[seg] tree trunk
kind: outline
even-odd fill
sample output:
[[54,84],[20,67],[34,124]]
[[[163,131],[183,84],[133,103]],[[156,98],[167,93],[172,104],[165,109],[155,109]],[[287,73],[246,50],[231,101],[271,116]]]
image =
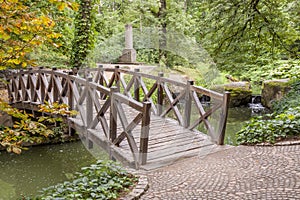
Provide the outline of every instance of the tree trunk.
[[167,54],[165,50],[167,45],[166,32],[167,34],[167,25],[165,17],[166,15],[166,8],[167,10],[166,4],[166,0],[160,0],[160,5],[158,15],[159,21],[160,19],[161,29],[161,34],[159,42],[159,61],[161,61],[163,59],[167,59]]

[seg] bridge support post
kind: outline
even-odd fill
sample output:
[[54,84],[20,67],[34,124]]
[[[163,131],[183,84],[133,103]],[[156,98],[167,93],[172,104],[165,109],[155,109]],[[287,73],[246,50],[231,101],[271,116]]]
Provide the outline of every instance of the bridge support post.
[[73,73],[71,70],[69,73],[68,71],[68,80],[67,78],[68,86],[68,105],[70,110],[73,110],[74,108],[74,101],[73,86],[73,82],[69,77],[69,76],[74,74]]
[[120,67],[119,66],[115,66],[115,73],[114,71],[115,75],[114,73],[115,78],[114,76],[115,80],[115,84],[119,91],[120,91],[120,73],[119,69]]
[[144,102],[143,105],[143,114],[141,131],[140,144],[139,156],[139,160],[140,164],[144,165],[147,161],[148,145],[149,136],[150,120],[150,115],[151,103],[149,102]]
[[38,79],[39,85],[41,98],[41,102],[44,103],[46,94],[46,88],[45,84],[43,80],[43,78],[45,74],[41,72],[43,69],[43,67],[39,67],[39,71],[38,74],[39,72]]
[[36,87],[35,89],[33,82],[31,80],[36,78],[32,71],[33,69],[34,68],[29,68],[28,71],[29,71],[27,79],[27,89],[31,90],[30,91],[30,101],[31,103],[35,102],[35,91]]
[[114,93],[119,91],[120,90],[116,87],[114,86],[110,88],[110,96],[111,100],[110,111],[110,121],[109,138],[112,143],[116,138],[117,134],[117,111],[116,106],[114,102]]
[[[138,77],[135,77],[134,84],[134,98],[136,101],[140,101],[140,86],[139,82],[140,76],[136,76]],[[138,73],[139,71],[140,73],[140,69],[136,68],[135,70],[134,68],[134,72]]]
[[[53,90],[53,102],[51,103],[58,101],[58,96],[59,92],[57,87],[55,83],[56,75],[53,73],[52,73],[52,78]],[[54,72],[58,69],[55,67],[51,69],[53,70],[51,71]]]
[[165,75],[164,74],[163,72],[159,72],[158,74],[159,78],[157,82],[158,86],[157,84],[157,114],[158,116],[162,114],[163,98],[164,98],[163,95],[163,88],[162,83],[160,79],[161,78]]
[[223,101],[222,109],[220,117],[219,132],[218,130],[219,136],[217,139],[217,144],[219,145],[223,145],[224,143],[225,132],[226,128],[226,124],[227,120],[228,112],[230,97],[230,92],[224,92]]
[[191,113],[191,107],[192,101],[190,93],[191,89],[191,87],[194,83],[194,81],[190,80],[186,82],[188,83],[187,84],[185,97],[184,114],[183,125],[185,128],[189,127],[190,123]]
[[92,82],[92,77],[88,77],[87,80],[86,85],[85,87],[87,88],[86,99],[86,127],[89,127],[89,125],[93,120],[93,100],[91,96],[92,95],[89,89],[89,83]]

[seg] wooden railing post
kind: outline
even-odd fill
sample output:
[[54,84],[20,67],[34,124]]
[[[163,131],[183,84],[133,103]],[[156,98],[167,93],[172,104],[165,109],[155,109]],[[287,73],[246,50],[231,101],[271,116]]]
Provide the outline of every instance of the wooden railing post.
[[188,80],[187,83],[185,98],[184,113],[183,126],[186,128],[190,126],[191,110],[192,99],[190,94],[191,88],[191,87],[194,83],[194,81],[190,80]]
[[115,103],[116,103],[114,97],[114,93],[119,91],[119,89],[117,87],[113,86],[110,89],[110,96],[111,100],[110,107],[110,124],[109,139],[112,143],[116,138],[117,134],[117,111]]
[[93,101],[91,95],[89,91],[89,83],[92,82],[92,77],[90,76],[86,79],[87,81],[85,86],[87,90],[86,99],[86,127],[89,127],[89,122],[90,124],[93,120]]
[[158,116],[162,114],[163,100],[164,96],[163,95],[163,88],[162,83],[160,78],[164,76],[164,73],[163,72],[159,72],[158,74],[159,78],[157,82],[158,86],[157,84],[157,114]]
[[103,69],[103,65],[100,65],[98,66],[99,70],[98,68],[99,72],[99,77],[100,75],[99,80],[99,84],[103,86],[104,86],[104,78],[103,77],[104,75],[103,72],[104,74]]
[[70,110],[73,110],[74,108],[74,99],[73,86],[73,82],[70,77],[70,76],[74,74],[72,73],[74,72],[70,71],[68,73],[67,85],[68,83],[68,105]]
[[119,66],[115,66],[115,85],[118,89],[120,92],[120,75]]
[[5,77],[6,83],[6,84],[8,95],[8,99],[10,104],[14,102],[14,97],[13,92],[14,92],[16,88],[14,88],[14,84],[11,84],[15,81],[15,77],[13,76],[9,77],[7,76]]
[[32,81],[34,80],[33,75],[34,77],[33,71],[32,73],[33,68],[29,68],[28,71],[29,71],[27,79],[27,87],[30,91],[30,102],[34,102],[34,99],[35,89],[34,85]]
[[220,117],[219,132],[218,130],[219,135],[217,139],[217,143],[218,145],[222,145],[224,144],[224,140],[226,128],[226,124],[227,120],[228,112],[230,97],[230,92],[226,92],[228,91],[224,92],[222,109]]
[[25,101],[27,100],[26,97],[26,87],[24,81],[24,76],[23,72],[22,74],[23,70],[22,68],[20,71],[21,74],[19,76],[19,84],[18,82],[19,86],[18,86],[20,90],[21,88],[21,98],[17,100]]
[[143,110],[142,114],[143,114],[141,131],[140,144],[139,157],[139,161],[142,165],[146,164],[147,160],[148,146],[149,135],[150,123],[151,103],[149,102],[143,102]]
[[46,89],[45,84],[43,80],[44,73],[41,72],[41,69],[42,71],[44,67],[39,67],[39,82],[40,86],[39,84],[41,99],[41,103],[44,103],[45,99]]
[[[136,76],[135,80],[134,81],[134,98],[136,101],[140,101],[140,86],[139,82],[140,76]],[[140,73],[140,69],[136,68],[135,70],[134,68],[134,72],[138,73],[139,71]]]
[[[56,75],[53,74],[53,78],[52,76],[53,80],[52,79],[53,83],[52,81],[53,93],[53,102],[59,101],[58,100],[58,94],[59,92],[57,87],[56,86],[55,81]],[[53,72],[57,70],[57,68],[55,67],[53,68],[52,69]]]

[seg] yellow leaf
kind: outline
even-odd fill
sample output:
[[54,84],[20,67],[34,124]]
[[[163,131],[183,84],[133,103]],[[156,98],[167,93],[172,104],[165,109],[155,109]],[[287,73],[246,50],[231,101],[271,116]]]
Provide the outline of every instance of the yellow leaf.
[[58,9],[61,11],[64,10],[65,6],[66,8],[66,3],[63,2],[58,5]]
[[22,62],[18,59],[12,59],[12,62],[17,65],[21,63]]
[[26,62],[23,62],[21,66],[24,68],[28,65],[27,64]]

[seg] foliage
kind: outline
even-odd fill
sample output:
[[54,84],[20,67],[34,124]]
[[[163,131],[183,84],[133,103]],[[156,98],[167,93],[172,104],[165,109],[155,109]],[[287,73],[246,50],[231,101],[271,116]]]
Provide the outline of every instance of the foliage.
[[196,2],[193,4],[199,6],[198,11],[194,11],[199,20],[199,31],[198,40],[208,50],[219,64],[220,69],[226,70],[234,72],[238,71],[247,72],[248,68],[247,65],[261,66],[259,61],[263,60],[267,62],[266,64],[272,63],[273,60],[279,60],[283,58],[299,58],[299,45],[296,45],[300,35],[299,28],[300,18],[298,13],[300,6],[299,1],[291,0],[277,0],[273,1],[263,0],[229,1],[221,0],[216,1],[210,0],[206,1]]
[[249,70],[247,72],[239,70],[233,73],[236,74],[241,80],[245,80],[250,81],[255,84],[257,85],[261,85],[261,83],[265,80],[279,79],[294,78],[300,78],[300,64],[299,60],[275,60],[270,63],[267,63],[270,61],[261,60],[261,63],[257,65],[254,64],[245,66],[245,69]]
[[[8,152],[12,152],[20,154],[22,149],[27,149],[22,146],[25,144],[39,144],[43,143],[48,142],[56,138],[62,140],[64,136],[64,124],[62,118],[57,116],[53,117],[49,116],[45,116],[37,117],[37,120],[34,119],[32,115],[27,113],[24,111],[13,108],[6,103],[7,102],[0,101],[0,111],[6,112],[7,114],[12,116],[15,120],[13,127],[5,127],[0,130],[0,144],[5,147]],[[61,115],[68,115],[68,116],[76,114],[75,111],[68,111],[68,107],[63,104],[54,103],[53,105],[47,103],[41,106],[40,111],[42,112],[46,112],[50,114]]]
[[[237,142],[240,144],[252,144],[266,142],[273,144],[277,141],[287,138],[290,136],[300,136],[300,106],[294,108],[290,108],[283,113],[279,114],[273,114],[267,115],[263,117],[261,116],[253,118],[248,122],[242,130],[237,133]],[[263,118],[267,117],[267,119]]]
[[[59,45],[55,43],[57,38],[58,38],[62,35],[54,30],[55,24],[51,14],[47,13],[46,10],[37,9],[37,4],[42,2],[10,0],[7,1],[0,0],[0,69],[25,67],[34,64],[33,60],[29,59],[28,54],[34,50],[37,47],[44,43],[48,43],[57,47]],[[69,7],[73,8],[74,6],[71,2],[56,0],[49,0],[53,5],[58,6],[58,10],[63,10],[65,7]]]
[[[52,48],[47,45],[42,45],[41,47],[37,48],[31,53],[30,54],[30,58],[34,59],[36,64],[39,66],[42,66],[47,68],[51,68],[55,67],[58,69],[67,69],[65,68],[69,67],[69,52],[64,53],[58,50],[62,48],[54,49]],[[68,45],[62,45],[65,47]]]
[[42,194],[36,197],[36,199],[96,199],[116,199],[121,192],[128,191],[128,188],[134,184],[137,181],[135,177],[128,173],[119,165],[112,161],[97,161],[97,163],[90,166],[82,168],[81,172],[75,173],[73,181],[66,181],[63,183],[52,186],[41,191]]
[[300,136],[300,80],[298,79],[292,83],[290,92],[282,99],[278,101],[273,103],[272,107],[275,113],[267,115],[253,118],[237,133],[237,139],[238,143],[243,144],[251,144],[265,142],[274,143],[279,140],[287,138],[293,136]]
[[74,23],[75,25],[75,29],[74,38],[72,44],[72,49],[70,63],[73,68],[78,68],[78,69],[83,67],[83,64],[91,50],[94,46],[95,38],[95,21],[96,5],[95,7],[96,0],[79,0],[79,9],[76,15]]
[[282,113],[290,108],[300,106],[300,79],[298,79],[291,84],[291,90],[281,100],[273,102],[272,105],[272,110],[277,113]]

